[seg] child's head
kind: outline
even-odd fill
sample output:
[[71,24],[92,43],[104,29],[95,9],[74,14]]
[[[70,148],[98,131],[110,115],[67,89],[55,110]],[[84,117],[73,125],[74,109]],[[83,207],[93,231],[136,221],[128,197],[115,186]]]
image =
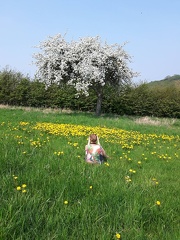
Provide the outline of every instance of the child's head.
[[90,137],[90,143],[95,144],[97,143],[97,135],[95,134],[91,134]]

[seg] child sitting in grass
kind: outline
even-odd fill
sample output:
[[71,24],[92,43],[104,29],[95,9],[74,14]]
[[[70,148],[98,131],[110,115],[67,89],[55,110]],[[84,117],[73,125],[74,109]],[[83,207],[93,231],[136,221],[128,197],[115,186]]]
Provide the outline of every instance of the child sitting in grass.
[[105,151],[100,144],[98,136],[96,134],[92,134],[89,136],[88,143],[85,147],[85,159],[87,163],[94,164],[102,164],[108,157],[105,152]]

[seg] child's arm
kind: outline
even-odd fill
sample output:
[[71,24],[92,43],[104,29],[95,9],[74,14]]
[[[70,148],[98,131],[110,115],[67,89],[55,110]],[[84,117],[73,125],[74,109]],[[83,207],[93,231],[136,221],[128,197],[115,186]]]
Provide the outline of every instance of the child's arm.
[[86,145],[85,148],[85,160],[87,160],[87,153],[88,145]]
[[102,153],[105,158],[109,158],[109,157],[106,153],[104,149],[102,147]]

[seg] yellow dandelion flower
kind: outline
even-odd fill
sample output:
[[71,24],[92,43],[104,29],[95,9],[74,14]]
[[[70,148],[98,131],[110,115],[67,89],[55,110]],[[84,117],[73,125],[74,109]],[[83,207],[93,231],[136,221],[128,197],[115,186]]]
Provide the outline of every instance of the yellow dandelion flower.
[[161,202],[160,201],[156,201],[156,205],[160,206],[161,204]]
[[68,203],[67,199],[66,201],[65,199],[64,204],[67,205]]
[[16,188],[19,192],[21,189],[21,187],[19,186]]
[[88,188],[92,189],[94,187],[92,185]]
[[138,164],[141,164],[143,162],[139,161],[138,160]]
[[15,181],[18,177],[16,176],[14,176]]
[[121,238],[121,235],[118,233],[116,233],[116,238],[119,239]]
[[26,184],[22,184],[22,188],[26,188],[27,185]]
[[130,177],[128,176],[125,177],[126,182],[131,182],[132,181]]
[[22,193],[26,193],[27,192],[24,188],[22,191]]

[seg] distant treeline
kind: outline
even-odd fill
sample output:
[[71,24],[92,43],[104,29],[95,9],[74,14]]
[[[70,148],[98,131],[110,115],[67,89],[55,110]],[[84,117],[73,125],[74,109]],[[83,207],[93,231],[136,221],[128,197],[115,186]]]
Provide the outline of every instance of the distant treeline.
[[[0,71],[0,104],[18,106],[22,106],[42,108],[53,108],[68,109],[80,111],[86,111],[95,112],[97,98],[91,89],[88,98],[82,95],[78,99],[75,95],[77,91],[71,86],[63,84],[59,87],[56,83],[46,88],[45,84],[36,80],[32,80],[28,77],[23,75],[22,73],[7,69]],[[156,80],[156,84],[143,83],[136,86],[127,86],[124,88],[119,90],[109,86],[106,87],[103,98],[102,113],[122,115],[150,116],[161,117],[180,118],[180,88],[178,85],[170,84],[158,85]],[[180,78],[178,79],[176,74],[175,79],[180,82]],[[171,82],[172,78],[168,76],[168,77]]]

